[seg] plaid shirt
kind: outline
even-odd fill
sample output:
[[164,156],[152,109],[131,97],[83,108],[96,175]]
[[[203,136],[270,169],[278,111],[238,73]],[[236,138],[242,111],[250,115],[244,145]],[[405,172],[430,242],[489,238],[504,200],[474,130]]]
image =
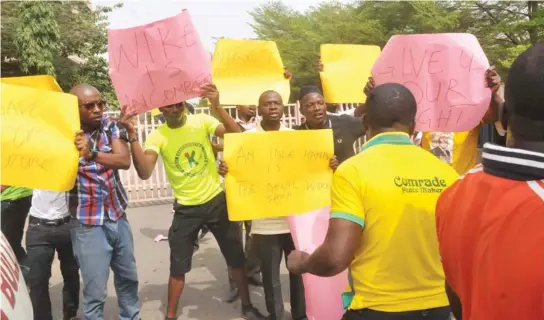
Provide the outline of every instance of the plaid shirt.
[[[120,180],[118,170],[107,168],[100,164],[94,161],[88,161],[81,157],[79,161],[78,173],[75,187],[70,191],[69,204],[70,211],[74,217],[80,221],[80,223],[90,225],[103,225],[106,220],[116,221],[124,215],[128,202],[127,195]],[[100,152],[108,153],[112,153],[112,140],[117,139],[126,132],[120,130],[116,123],[104,114],[100,128],[90,133],[86,134],[93,148]]]

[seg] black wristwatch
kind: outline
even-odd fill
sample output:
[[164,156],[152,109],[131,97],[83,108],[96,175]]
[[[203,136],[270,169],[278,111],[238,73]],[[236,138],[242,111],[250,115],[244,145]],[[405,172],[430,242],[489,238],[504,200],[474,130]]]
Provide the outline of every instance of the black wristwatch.
[[130,137],[126,140],[128,143],[131,143],[139,140],[138,139],[137,137]]
[[91,156],[89,160],[90,161],[92,161],[96,159],[98,155],[98,151],[96,150],[92,150],[91,152]]

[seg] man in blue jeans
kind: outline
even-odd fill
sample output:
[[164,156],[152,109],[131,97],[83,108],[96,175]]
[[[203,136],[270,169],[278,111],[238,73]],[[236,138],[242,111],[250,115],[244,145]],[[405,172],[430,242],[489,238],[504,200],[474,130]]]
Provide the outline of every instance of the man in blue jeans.
[[138,279],[134,251],[133,236],[125,212],[128,199],[119,177],[118,169],[129,169],[131,161],[127,143],[123,138],[116,123],[103,114],[105,103],[97,89],[87,84],[78,84],[70,92],[78,97],[81,131],[76,134],[75,144],[80,156],[76,185],[70,193],[69,201],[70,211],[77,221],[77,225],[71,232],[74,253],[79,264],[83,281],[83,302],[84,320],[104,320],[104,306],[107,296],[107,284],[110,266],[114,274],[114,282],[120,310],[119,320],[139,320]]

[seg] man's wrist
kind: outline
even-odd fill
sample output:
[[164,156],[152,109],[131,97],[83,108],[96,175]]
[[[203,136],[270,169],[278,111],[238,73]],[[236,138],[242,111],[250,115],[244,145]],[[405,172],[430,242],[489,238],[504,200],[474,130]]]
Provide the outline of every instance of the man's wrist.
[[88,161],[90,161],[95,160],[98,155],[98,151],[97,150],[93,150],[89,152],[84,158]]

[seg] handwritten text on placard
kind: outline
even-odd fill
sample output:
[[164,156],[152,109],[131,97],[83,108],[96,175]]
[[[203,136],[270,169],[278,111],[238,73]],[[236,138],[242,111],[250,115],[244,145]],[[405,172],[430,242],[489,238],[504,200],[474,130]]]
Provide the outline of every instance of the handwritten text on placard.
[[489,63],[476,38],[469,34],[434,34],[432,35],[403,35],[393,36],[388,42],[372,69],[372,74],[377,84],[392,82],[401,83],[411,90],[418,104],[418,109],[416,119],[416,131],[468,131],[477,126],[487,111],[490,100],[490,90],[485,87],[485,72],[489,67]]
[[1,141],[2,150],[1,163],[2,172],[1,181],[4,185],[20,186],[55,191],[68,191],[73,187],[76,177],[79,156],[74,144],[74,136],[80,126],[77,99],[74,95],[3,83],[1,89],[1,109],[2,121],[1,130],[2,134]]
[[235,221],[284,216],[306,212],[324,206],[330,205],[330,185],[332,177],[332,171],[329,167],[329,161],[333,154],[332,130],[310,130],[308,131],[285,131],[233,134],[226,135],[225,140],[224,158],[229,168],[229,173],[226,177],[225,181],[228,207],[229,211],[229,219]]
[[282,61],[276,45],[274,41],[220,39],[216,45],[213,60],[213,80],[221,93],[221,101],[226,104],[245,105],[256,105],[261,94],[267,90],[276,90],[282,97],[285,103],[288,101],[290,92],[289,80],[285,79]]
[[200,86],[211,82],[211,61],[210,56],[201,43],[199,36],[192,22],[188,11],[184,10],[176,16],[145,25],[127,29],[108,30],[109,72],[118,98],[121,105],[128,105],[130,109],[141,112],[187,100],[201,95]]

